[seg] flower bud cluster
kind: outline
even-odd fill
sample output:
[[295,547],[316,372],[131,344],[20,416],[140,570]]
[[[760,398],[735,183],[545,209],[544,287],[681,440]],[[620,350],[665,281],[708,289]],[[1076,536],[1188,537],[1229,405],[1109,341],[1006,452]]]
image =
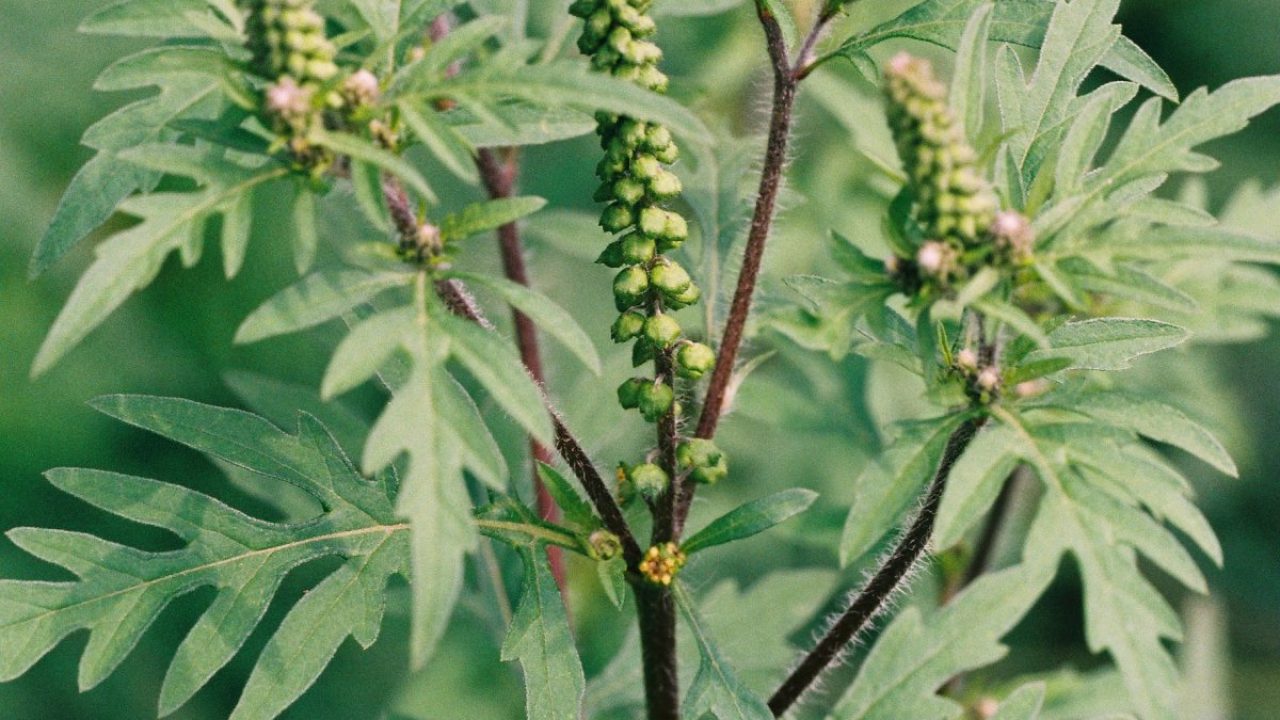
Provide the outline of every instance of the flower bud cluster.
[[325,35],[324,18],[313,9],[313,0],[250,0],[250,16],[247,23],[248,49],[252,52],[254,69],[264,77],[276,78],[288,76],[301,85],[321,85],[334,78],[340,72],[334,61],[336,54],[335,46]]
[[971,275],[982,264],[1017,266],[1029,262],[1035,238],[1027,219],[1015,211],[1000,211],[996,193],[977,165],[977,155],[965,138],[964,130],[947,101],[947,88],[934,74],[928,61],[901,52],[889,62],[885,72],[889,123],[915,200],[915,217],[927,239],[917,248],[915,257],[895,259],[896,274],[905,286],[933,285],[944,288]]
[[648,581],[658,585],[669,586],[675,577],[687,561],[687,556],[673,541],[649,547],[639,566],[639,571]]
[[345,75],[336,63],[337,49],[325,34],[325,18],[314,9],[315,0],[248,0],[247,47],[252,54],[251,69],[268,81],[262,100],[264,120],[279,135],[298,167],[316,173],[325,171],[334,160],[331,152],[311,144],[308,137],[312,129],[342,127],[375,104],[380,93],[380,81],[368,69]]
[[695,438],[682,443],[677,447],[676,456],[680,468],[687,470],[691,479],[700,484],[713,485],[728,474],[727,460],[724,454],[712,441]]
[[[599,222],[606,231],[621,236],[606,247],[597,262],[618,270],[613,283],[614,301],[620,315],[610,330],[614,342],[633,342],[633,363],[638,366],[666,353],[678,375],[695,381],[711,370],[716,357],[708,346],[686,340],[678,321],[668,313],[698,302],[702,294],[683,267],[664,254],[679,248],[689,236],[686,218],[662,206],[682,193],[681,180],[667,167],[677,160],[680,152],[668,128],[621,115],[599,114],[597,118],[604,157],[596,169],[602,184],[594,195],[597,202],[608,203]],[[585,21],[577,47],[590,57],[594,68],[663,93],[669,82],[657,67],[663,53],[651,39],[657,28],[647,13],[652,0],[575,0],[569,11]],[[648,381],[635,377],[618,388],[619,401],[626,409],[638,409],[647,420],[655,423],[675,408],[671,377]]]
[[965,383],[967,393],[972,400],[982,405],[990,404],[998,399],[1004,386],[1004,378],[998,365],[994,363],[983,363],[978,353],[967,347],[957,352],[953,358],[952,369]]

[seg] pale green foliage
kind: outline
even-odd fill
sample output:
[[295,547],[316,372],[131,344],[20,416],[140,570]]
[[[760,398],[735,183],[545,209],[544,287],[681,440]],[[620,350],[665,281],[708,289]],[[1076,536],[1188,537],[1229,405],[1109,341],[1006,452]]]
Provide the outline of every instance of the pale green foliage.
[[215,499],[174,484],[94,470],[66,469],[51,471],[48,479],[59,488],[119,517],[168,530],[185,542],[180,550],[147,553],[82,533],[26,528],[10,531],[11,539],[32,554],[70,570],[78,579],[70,582],[0,581],[0,678],[16,678],[75,629],[90,629],[90,639],[80,662],[80,688],[93,688],[117,667],[164,608],[176,598],[203,586],[214,586],[219,593],[179,647],[165,677],[159,705],[163,715],[181,706],[236,654],[263,617],[285,575],[303,563],[333,554],[346,561],[292,608],[258,660],[233,716],[238,719],[275,717],[313,683],[348,635],[367,648],[379,636],[387,578],[408,572],[408,525],[396,519],[387,484],[363,480],[329,433],[311,415],[300,415],[296,434],[286,433],[257,416],[181,400],[113,395],[96,401],[98,409],[116,418],[184,444],[273,484],[287,483],[307,493],[324,508],[320,515],[298,523],[271,523],[248,516]]
[[721,720],[767,720],[772,714],[762,699],[751,691],[737,676],[708,633],[687,590],[681,585],[676,585],[674,593],[676,601],[693,637],[700,656],[697,673],[687,691],[681,712],[687,717],[700,718],[710,714]]
[[[0,581],[0,680],[18,677],[75,630],[88,630],[79,686],[90,689],[112,673],[170,601],[203,586],[218,593],[175,652],[159,700],[162,715],[181,707],[241,650],[293,567],[329,555],[343,562],[291,607],[251,673],[232,718],[276,718],[314,682],[348,636],[367,648],[378,638],[390,576],[410,580],[410,661],[417,668],[431,657],[468,586],[467,557],[480,557],[481,532],[514,548],[523,564],[523,584],[500,655],[524,671],[527,717],[542,720],[625,716],[643,703],[639,645],[633,640],[588,684],[546,550],[550,544],[598,558],[590,537],[603,526],[572,482],[546,465],[538,473],[566,519],[546,522],[508,491],[514,473],[493,435],[555,443],[550,406],[508,339],[479,316],[470,288],[521,312],[596,375],[608,366],[574,316],[543,294],[467,264],[452,265],[488,231],[525,220],[579,257],[592,223],[531,196],[461,203],[449,177],[479,185],[478,150],[549,143],[590,133],[595,113],[620,114],[669,127],[689,150],[678,169],[698,225],[706,342],[714,342],[738,271],[761,139],[711,131],[687,106],[564,57],[564,31],[544,44],[526,34],[527,2],[472,0],[448,36],[423,43],[426,22],[464,4],[450,0],[335,0],[321,4],[345,74],[368,70],[378,82],[352,113],[337,113],[344,98],[326,95],[307,111],[329,115],[300,129],[266,99],[275,81],[248,72],[244,5],[230,0],[123,0],[99,10],[81,29],[162,41],[107,68],[98,90],[158,90],[94,124],[83,141],[97,153],[72,181],[30,264],[41,273],[118,211],[138,221],[102,241],[35,360],[34,373],[46,371],[156,275],[173,252],[190,268],[216,226],[228,279],[242,269],[260,198],[286,189],[289,227],[263,238],[290,243],[301,280],[278,292],[242,322],[235,341],[256,342],[341,321],[349,331],[335,349],[316,397],[302,386],[241,375],[230,381],[243,398],[277,423],[298,421],[293,434],[258,416],[176,400],[120,396],[97,401],[103,412],[206,453],[240,489],[279,508],[288,521],[264,522],[178,485],[90,470],[52,470],[52,484],[110,513],[178,535],[182,549],[149,553],[84,534],[22,527],[9,535],[22,548],[75,574],[73,582]],[[1264,264],[1280,264],[1280,243],[1270,238],[1275,197],[1246,187],[1217,222],[1193,185],[1177,200],[1160,193],[1172,176],[1216,168],[1197,147],[1236,131],[1280,101],[1280,77],[1248,78],[1179,99],[1169,77],[1113,23],[1120,0],[922,0],[888,21],[841,40],[816,62],[875,79],[877,45],[891,39],[917,40],[957,51],[949,104],[1003,208],[1027,216],[1033,236],[1026,259],[987,265],[932,296],[902,279],[929,238],[914,208],[919,196],[869,122],[871,105],[834,76],[813,75],[806,85],[857,134],[857,163],[870,165],[884,233],[831,234],[831,269],[786,280],[802,303],[772,302],[760,325],[800,348],[894,365],[919,382],[898,395],[930,410],[885,429],[883,447],[854,476],[838,556],[842,565],[867,561],[911,513],[958,426],[982,415],[987,423],[952,471],[937,518],[934,547],[964,558],[1010,476],[1039,484],[1016,566],[983,576],[943,606],[915,597],[874,642],[831,718],[958,718],[964,708],[938,691],[951,678],[997,662],[1007,651],[1001,643],[1069,559],[1080,569],[1088,647],[1113,659],[1117,671],[1091,678],[1053,677],[1003,694],[996,720],[1092,716],[1103,711],[1134,711],[1145,720],[1175,718],[1179,671],[1165,643],[1181,639],[1179,616],[1142,569],[1145,562],[1194,593],[1208,589],[1190,545],[1219,567],[1224,553],[1181,471],[1151,444],[1170,445],[1231,476],[1237,466],[1193,410],[1125,391],[1123,372],[1150,355],[1194,342],[1257,338],[1280,306],[1280,283]],[[766,720],[765,698],[826,603],[832,572],[809,570],[714,586],[706,619],[682,580],[672,585],[682,623],[683,715],[691,720]],[[796,487],[735,507],[693,532],[682,545],[689,555],[757,535],[810,508],[818,494]],[[774,17],[793,53],[802,27],[783,0],[658,0],[655,16],[704,16],[732,10]],[[983,395],[958,362],[978,334],[992,341],[992,387]],[[390,396],[373,426],[335,398],[370,382]],[[625,610],[626,562],[617,557],[596,562],[603,593]],[[368,222],[335,233],[324,219],[334,207],[358,207]],[[1124,128],[1112,126],[1141,92],[1150,92]],[[770,356],[764,353],[737,368],[736,384]],[[1122,78],[1095,86],[1098,67]],[[970,252],[995,238],[981,228]],[[694,557],[691,572],[719,569]]]
[[793,488],[742,505],[716,519],[687,539],[682,545],[682,549],[689,553],[746,538],[761,533],[795,515],[807,510],[817,498],[817,493],[801,488]]
[[[959,460],[944,496],[934,538],[940,547],[964,547],[1017,467],[1028,467],[1045,489],[1022,554],[1023,571],[1047,579],[1069,553],[1082,570],[1089,647],[1111,654],[1140,718],[1173,718],[1177,670],[1163,642],[1181,638],[1177,615],[1137,566],[1138,554],[1194,592],[1206,591],[1205,579],[1171,527],[1192,541],[1214,564],[1223,561],[1218,540],[1190,497],[1190,484],[1142,438],[1177,446],[1230,475],[1236,468],[1218,440],[1187,414],[1158,400],[1116,391],[1123,381],[1098,379],[1092,372],[1126,370],[1145,356],[1179,346],[1218,317],[1226,326],[1255,327],[1262,304],[1225,290],[1235,280],[1269,298],[1274,277],[1249,263],[1280,263],[1280,243],[1252,232],[1271,230],[1261,225],[1218,228],[1199,200],[1175,201],[1154,195],[1174,173],[1211,171],[1217,163],[1195,151],[1196,146],[1241,129],[1248,120],[1280,102],[1280,80],[1265,77],[1235,81],[1214,92],[1194,91],[1162,121],[1160,97],[1148,99],[1104,155],[1112,117],[1134,99],[1140,84],[1175,98],[1166,78],[1112,25],[1117,0],[986,3],[930,0],[844,43],[836,52],[869,69],[866,49],[889,37],[910,37],[961,50],[951,98],[971,137],[994,159],[991,175],[1006,207],[1026,213],[1036,234],[1033,254],[1016,283],[993,272],[977,273],[949,297],[902,308],[884,300],[899,289],[886,282],[885,267],[837,236],[832,244],[840,279],[798,277],[789,282],[808,303],[773,315],[772,325],[800,344],[841,357],[849,350],[920,374],[930,403],[945,409],[966,401],[965,389],[948,365],[965,340],[964,316],[978,312],[1001,339],[1000,371],[1006,394],[988,411],[995,418]],[[845,563],[861,558],[904,517],[936,467],[955,412],[910,426],[858,478],[840,552]],[[853,691],[834,717],[950,717],[958,710],[886,702],[876,716],[870,697],[885,687],[886,673],[905,673],[936,636],[923,631],[910,643],[901,627],[921,620],[904,616],[880,639]],[[901,195],[890,209],[886,243],[899,257],[912,258],[924,238]],[[1000,46],[988,74],[982,39],[1040,48],[1036,65],[1026,72],[1011,46]],[[1098,65],[1115,71],[1134,82],[1111,82],[1080,98],[1079,88]],[[1039,592],[1020,609],[990,611],[1014,623]],[[958,666],[920,687],[928,697]],[[1039,701],[1028,697],[1019,716],[1034,717]],[[987,97],[998,98],[999,115],[982,112]]]
[[936,696],[936,689],[957,674],[995,662],[1008,651],[998,640],[1018,622],[1047,585],[1053,570],[1016,567],[980,579],[945,607],[924,618],[919,608],[907,608],[891,623],[866,659],[856,680],[829,717],[844,720],[909,718],[927,720],[961,717],[964,708],[953,701]]
[[523,595],[502,649],[503,660],[519,660],[526,676],[526,717],[530,720],[570,720],[581,716],[581,706],[585,689],[585,680],[562,598],[548,564],[543,544],[532,543],[519,550],[525,569]]

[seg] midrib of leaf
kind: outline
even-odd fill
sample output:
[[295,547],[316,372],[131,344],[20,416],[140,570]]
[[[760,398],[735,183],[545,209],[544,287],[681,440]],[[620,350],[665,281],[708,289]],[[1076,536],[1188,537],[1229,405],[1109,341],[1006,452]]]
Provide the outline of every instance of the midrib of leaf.
[[519,533],[554,544],[567,547],[578,548],[578,543],[573,536],[563,533],[558,533],[547,528],[529,524],[478,518],[474,521],[478,527]]
[[[42,614],[4,625],[0,627],[10,627],[22,624],[42,621],[50,616],[83,606],[108,600],[114,597],[141,590],[145,590],[155,585],[258,557],[269,559],[273,554],[317,543],[321,543],[382,533],[387,537],[376,547],[381,547],[385,539],[398,532],[407,531],[411,528],[408,522],[389,525],[381,524],[369,527],[335,532],[299,540],[268,548],[262,548],[190,568],[171,574],[143,581],[137,584],[88,599],[47,611]],[[372,552],[364,554],[370,557]]]

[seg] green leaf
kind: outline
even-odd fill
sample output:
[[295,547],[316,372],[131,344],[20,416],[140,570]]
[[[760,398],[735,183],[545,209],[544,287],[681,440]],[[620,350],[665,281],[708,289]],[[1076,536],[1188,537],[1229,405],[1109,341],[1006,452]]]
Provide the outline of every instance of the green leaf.
[[[1178,616],[1138,569],[1132,549],[1139,549],[1154,561],[1170,561],[1168,543],[1178,544],[1164,530],[1135,511],[1127,512],[1105,500],[1097,477],[1086,481],[1069,463],[1068,452],[1097,452],[1099,429],[1094,425],[1029,427],[1022,419],[1002,410],[996,413],[1000,420],[1016,432],[1020,440],[1018,446],[1046,488],[1023,551],[1024,562],[1054,573],[1064,552],[1070,552],[1077,560],[1085,592],[1086,642],[1093,652],[1108,651],[1118,664],[1136,710],[1143,718],[1171,719],[1177,716],[1172,705],[1175,694],[1168,690],[1177,684],[1177,669],[1163,645],[1162,638],[1181,639]],[[1063,430],[1084,431],[1079,440]],[[1187,570],[1195,573],[1193,562]],[[1190,562],[1180,557],[1178,563]]]
[[293,226],[295,233],[293,244],[295,267],[299,275],[305,274],[313,265],[318,247],[318,233],[316,225],[316,204],[315,195],[308,189],[300,185],[295,191],[293,205]]
[[442,310],[433,313],[432,320],[451,341],[451,353],[486,389],[495,402],[508,413],[537,440],[550,447],[553,443],[552,426],[541,391],[529,375],[519,357],[509,344],[493,333],[473,324],[455,317]]
[[424,177],[409,161],[362,138],[344,133],[332,132],[321,129],[314,129],[311,133],[311,141],[318,145],[329,148],[337,153],[376,167],[404,181],[427,202],[436,203],[438,199]]
[[1127,393],[1109,392],[1084,394],[1074,398],[1070,409],[1087,415],[1099,421],[1134,431],[1153,440],[1175,446],[1197,457],[1227,475],[1238,478],[1238,470],[1230,455],[1218,439],[1209,431],[1176,408],[1153,399],[1138,397]]
[[700,655],[699,668],[681,706],[684,717],[701,719],[711,713],[718,720],[769,720],[773,716],[765,702],[742,683],[708,634],[693,602],[683,584],[678,582],[671,588],[677,604],[693,636]]
[[409,285],[415,276],[408,272],[349,270],[324,270],[311,275],[271,297],[242,323],[236,334],[235,343],[245,344],[306,329],[336,318],[390,289]]
[[966,134],[971,142],[976,141],[982,133],[988,75],[987,48],[995,6],[992,2],[977,7],[973,12],[960,38],[956,52],[956,62],[949,96],[953,110],[961,120]]
[[[219,95],[221,63],[209,60],[216,54],[206,49],[183,47],[168,47],[148,50],[125,58],[105,70],[94,86],[102,90],[134,90],[153,86],[160,89],[155,96],[130,104],[97,122],[87,130],[82,142],[98,152],[76,175],[62,197],[52,220],[33,252],[29,270],[32,277],[42,273],[109,218],[123,200],[136,191],[152,188],[159,177],[155,172],[121,160],[118,154],[133,147],[161,141],[165,136],[165,128],[177,118],[201,115],[208,102]],[[173,62],[175,57],[198,60],[190,62]]]
[[1014,159],[1028,184],[1035,178],[1049,151],[1064,131],[1078,90],[1085,78],[1115,44],[1120,32],[1111,22],[1119,5],[1119,0],[1076,0],[1070,3],[1058,3],[1048,26],[1036,69],[1027,85],[1001,89],[1002,108],[1009,104],[1005,95],[1007,91],[1018,92],[1017,115],[1006,113],[1003,119],[1005,131],[1011,134],[1007,141],[1014,152]]
[[1205,167],[1202,156],[1192,152],[1193,148],[1206,142],[1242,130],[1251,118],[1280,103],[1280,76],[1267,76],[1234,81],[1211,93],[1202,88],[1191,94],[1162,124],[1159,120],[1159,99],[1148,100],[1133,120],[1106,164],[1092,180],[1090,185],[1094,192],[1103,192],[1136,177],[1178,171],[1202,171]]
[[1020,456],[1009,448],[1015,438],[1012,430],[1002,426],[986,428],[975,438],[951,471],[936,521],[933,541],[939,549],[949,548],[959,543],[967,532],[984,517],[994,503],[1006,481],[1017,466]]
[[457,130],[446,123],[434,112],[421,112],[416,108],[407,103],[401,103],[399,107],[401,117],[417,137],[446,168],[464,182],[475,184],[480,180],[472,152],[465,139]]
[[464,555],[475,548],[479,537],[470,513],[471,502],[462,476],[463,454],[454,436],[440,419],[437,376],[443,372],[443,360],[449,348],[447,338],[434,334],[429,342],[415,315],[407,318],[407,327],[396,335],[413,360],[410,375],[396,391],[372,429],[365,446],[362,464],[366,472],[375,473],[407,453],[407,466],[402,475],[402,488],[396,504],[396,514],[411,521],[411,569],[414,578],[428,578],[432,581],[412,583],[410,657],[413,668],[421,667],[431,656],[448,625],[448,621],[464,582]]
[[1151,320],[1123,318],[1099,318],[1066,323],[1049,334],[1052,348],[1035,351],[1028,356],[1028,362],[1052,358],[1069,358],[1076,369],[1121,370],[1129,368],[1135,358],[1181,345],[1189,335],[1183,328],[1167,323]]
[[818,497],[817,493],[806,489],[794,488],[746,503],[714,520],[683,543],[682,548],[688,554],[749,537],[765,531],[797,514],[806,511]]
[[719,14],[733,9],[741,5],[746,4],[747,0],[657,0],[650,13],[656,17],[700,17]]
[[845,565],[859,558],[896,525],[897,521],[905,514],[935,471],[950,433],[963,421],[963,417],[949,415],[905,425],[900,436],[881,453],[879,457],[869,463],[855,482],[855,497],[845,524],[840,547],[841,564]]
[[85,534],[28,528],[11,531],[10,537],[29,552],[72,571],[77,579],[69,582],[0,581],[0,676],[7,680],[20,675],[72,631],[88,629],[91,637],[81,659],[80,687],[87,690],[104,680],[136,645],[152,622],[173,599],[208,585],[218,590],[213,602],[183,639],[165,676],[160,703],[161,715],[179,708],[237,653],[264,615],[281,581],[294,568],[317,558],[336,555],[346,561],[290,610],[260,657],[233,718],[274,718],[312,684],[347,635],[368,647],[377,639],[389,575],[407,573],[407,526],[396,521],[384,489],[361,478],[331,436],[312,417],[301,414],[297,434],[288,434],[254,415],[173,399],[115,395],[97,400],[94,406],[112,416],[192,447],[218,459],[305,490],[324,506],[324,513],[303,524],[276,524],[247,516],[210,497],[174,484],[94,470],[62,469],[48,473],[51,483],[87,502],[126,519],[171,531],[185,543],[179,550],[153,553],[122,546]]
[[565,606],[542,545],[533,544],[518,551],[526,567],[522,597],[502,648],[502,660],[507,661],[519,660],[524,673],[526,690],[526,717],[530,720],[572,720],[582,716],[582,705],[586,684],[582,667],[570,628]]
[[206,35],[202,25],[194,19],[211,13],[208,0],[120,0],[93,13],[80,24],[79,31],[85,33],[157,38],[198,37]]
[[1102,247],[1112,249],[1120,256],[1158,260],[1164,260],[1174,257],[1191,257],[1223,259],[1239,262],[1248,262],[1280,264],[1280,241],[1262,236],[1236,232],[1218,227],[1201,228],[1187,227],[1157,227],[1138,234],[1116,236],[1097,244]]
[[[911,7],[900,15],[846,41],[833,53],[853,60],[868,48],[892,38],[912,38],[955,50],[974,10],[991,0],[926,0]],[[1001,0],[996,3],[990,34],[990,40],[1039,49],[1045,39],[1045,33],[1055,8],[1063,4],[1050,0]],[[1177,91],[1165,73],[1127,38],[1119,38],[1100,61],[1103,66],[1171,100],[1177,100]]]
[[544,295],[525,286],[505,279],[490,275],[454,271],[447,273],[449,277],[464,281],[474,286],[485,287],[493,291],[514,308],[527,316],[545,332],[558,340],[580,360],[585,366],[599,376],[602,370],[601,362],[590,336],[583,330],[572,315]]
[[540,108],[522,102],[498,104],[486,107],[487,112],[484,118],[460,108],[445,114],[443,118],[464,141],[474,148],[519,147],[545,144],[590,134],[598,127],[593,117],[582,111],[555,107]]
[[925,617],[918,607],[909,607],[896,617],[873,646],[852,686],[841,699],[830,717],[846,720],[953,718],[962,711],[956,701],[937,695],[937,689],[957,674],[992,664],[1008,653],[999,640],[1022,619],[1047,586],[1053,572],[1028,566],[1019,566],[981,577],[946,606]]
[[468,205],[462,211],[447,215],[441,223],[441,235],[444,242],[454,242],[507,225],[536,212],[546,205],[546,199],[530,196],[496,199]]
[[1042,682],[1024,684],[1008,696],[1000,704],[996,714],[992,716],[991,720],[1038,720],[1044,702],[1046,691],[1046,685]]
[[678,102],[640,87],[631,82],[589,71],[581,62],[557,61],[548,64],[511,68],[494,66],[466,73],[418,91],[424,100],[445,97],[457,99],[466,107],[472,105],[486,106],[513,100],[522,101],[540,106],[565,107],[586,112],[602,111],[629,115],[638,119],[664,124],[677,134],[701,142],[707,141],[710,135],[700,120]]
[[540,461],[537,465],[538,476],[563,513],[566,520],[583,528],[591,528],[599,525],[599,521],[596,517],[591,505],[584,500],[565,477],[554,468]]
[[123,211],[142,219],[141,223],[115,235],[98,246],[95,261],[82,276],[48,334],[33,364],[32,375],[40,375],[98,326],[135,291],[149,284],[159,271],[166,257],[175,250],[183,249],[183,258],[189,266],[196,261],[202,241],[205,222],[212,216],[224,211],[260,186],[285,175],[288,171],[279,167],[247,168],[221,158],[216,151],[203,151],[175,146],[146,146],[124,153],[122,157],[151,169],[193,176],[204,186],[194,193],[161,193],[133,198],[122,206]]

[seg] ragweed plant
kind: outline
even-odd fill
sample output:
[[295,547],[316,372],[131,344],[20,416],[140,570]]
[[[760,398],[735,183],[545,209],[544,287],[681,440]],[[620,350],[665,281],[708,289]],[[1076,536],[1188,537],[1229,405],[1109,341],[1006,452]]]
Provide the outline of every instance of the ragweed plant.
[[[301,276],[245,318],[234,340],[249,344],[325,326],[340,331],[315,397],[239,387],[257,414],[176,399],[117,394],[93,402],[106,415],[208,455],[241,490],[278,511],[259,515],[179,484],[81,468],[50,471],[54,486],[111,514],[172,533],[180,547],[153,552],[86,534],[23,527],[8,534],[14,544],[74,576],[60,581],[0,580],[0,680],[18,678],[73,632],[88,630],[78,681],[86,691],[112,675],[175,598],[210,587],[209,604],[178,645],[157,690],[161,717],[186,707],[260,635],[267,637],[230,712],[235,719],[280,717],[317,681],[348,636],[367,649],[382,634],[384,614],[407,605],[407,666],[429,673],[457,617],[498,629],[493,656],[520,664],[527,718],[848,718],[1060,717],[1083,684],[1064,675],[1052,685],[985,671],[1007,652],[1002,639],[1034,608],[1069,555],[1079,570],[1087,650],[1108,654],[1120,692],[1094,707],[1156,720],[1178,717],[1179,669],[1167,645],[1182,638],[1171,579],[1191,593],[1209,587],[1195,555],[1221,565],[1222,551],[1168,445],[1230,475],[1236,466],[1212,432],[1129,369],[1140,358],[1186,344],[1204,324],[1238,329],[1208,339],[1242,339],[1274,310],[1224,285],[1280,297],[1266,264],[1280,264],[1280,242],[1223,227],[1197,203],[1157,192],[1176,174],[1208,172],[1216,163],[1195,150],[1280,103],[1280,77],[1249,78],[1181,99],[1166,74],[1113,24],[1119,0],[1008,2],[923,0],[888,21],[827,38],[852,2],[820,2],[799,26],[782,0],[755,0],[772,86],[766,137],[732,137],[672,98],[693,95],[661,70],[663,28],[673,13],[746,12],[730,3],[580,0],[535,22],[525,4],[484,1],[123,0],[94,14],[84,29],[162,40],[104,71],[102,90],[160,89],[94,125],[85,141],[99,152],[74,179],[31,263],[41,273],[119,211],[137,221],[102,240],[34,361],[41,375],[157,276],[172,253],[192,267],[217,237],[228,279],[246,264],[248,243],[286,243]],[[824,188],[785,188],[798,100],[809,86],[836,119],[874,106],[881,141],[823,142]],[[540,290],[525,257],[526,230],[610,269],[580,294],[610,317],[592,331]],[[518,178],[557,190],[579,179],[544,178],[520,151],[594,133],[600,146],[579,170],[599,184],[588,216],[518,193]],[[776,408],[752,401],[753,371],[779,355],[789,368],[779,394],[819,415],[806,432],[766,425]],[[820,514],[845,516],[836,554],[818,549],[823,520],[741,545],[741,568],[701,554],[765,532],[812,507],[840,475]],[[866,456],[862,469],[763,471],[791,443],[805,456],[830,443]],[[803,201],[803,190],[858,196],[813,213],[830,242],[776,221],[780,205]],[[813,267],[776,293],[762,272],[767,247],[782,245]],[[834,406],[862,391],[882,442],[842,428]],[[331,564],[300,599],[275,601],[293,570],[325,557]],[[799,551],[805,563],[866,569],[865,581],[827,569],[772,572]],[[549,335],[577,365],[546,363],[537,333]],[[643,375],[571,381],[570,373],[612,374],[628,363]],[[897,598],[908,599],[876,638],[867,632]],[[367,713],[441,713],[392,701]],[[511,343],[488,303],[514,311]],[[595,349],[606,335],[631,351],[616,359]],[[367,418],[345,395],[381,398]],[[862,356],[856,370],[815,360]],[[738,399],[744,419],[718,438]],[[593,638],[621,644],[609,661]],[[286,606],[278,625],[265,620],[272,604]],[[474,238],[496,231],[497,254]],[[832,672],[848,656],[857,672]],[[1120,79],[1090,80],[1099,67]]]

